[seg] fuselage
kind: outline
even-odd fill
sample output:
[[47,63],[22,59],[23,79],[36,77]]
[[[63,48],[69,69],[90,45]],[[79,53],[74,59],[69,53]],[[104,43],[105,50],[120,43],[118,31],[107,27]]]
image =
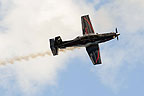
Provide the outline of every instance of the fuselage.
[[66,41],[62,41],[61,44],[58,44],[57,47],[63,49],[61,48],[72,47],[86,47],[93,44],[96,44],[105,42],[115,38],[120,34],[118,33],[111,32],[111,33],[97,34],[90,34],[82,36],[79,36],[72,40]]

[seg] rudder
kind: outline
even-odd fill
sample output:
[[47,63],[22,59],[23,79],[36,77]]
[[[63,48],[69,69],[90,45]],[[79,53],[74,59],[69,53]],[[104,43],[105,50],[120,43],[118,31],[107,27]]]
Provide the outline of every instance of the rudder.
[[49,39],[50,43],[50,46],[53,56],[58,55],[58,47],[55,46],[55,40],[53,39]]

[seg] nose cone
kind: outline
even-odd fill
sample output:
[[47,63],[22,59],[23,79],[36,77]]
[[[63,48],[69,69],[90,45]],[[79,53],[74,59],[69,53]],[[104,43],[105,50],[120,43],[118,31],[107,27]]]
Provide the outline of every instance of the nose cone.
[[119,34],[121,33],[116,33],[117,36],[121,35]]

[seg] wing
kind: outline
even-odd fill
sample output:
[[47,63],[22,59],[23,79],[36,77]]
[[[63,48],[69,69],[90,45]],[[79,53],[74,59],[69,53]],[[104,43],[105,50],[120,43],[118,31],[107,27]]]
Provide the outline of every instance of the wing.
[[100,54],[99,45],[97,44],[95,45],[91,45],[87,47],[86,48],[86,49],[88,53],[90,58],[94,65],[103,63],[101,61]]
[[81,19],[82,27],[83,35],[90,34],[94,34],[94,31],[90,20],[89,15],[84,15],[86,16],[82,16]]

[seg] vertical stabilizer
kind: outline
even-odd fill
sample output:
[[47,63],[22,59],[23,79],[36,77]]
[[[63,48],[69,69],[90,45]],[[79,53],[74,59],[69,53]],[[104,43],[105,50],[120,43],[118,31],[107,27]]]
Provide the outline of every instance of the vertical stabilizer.
[[50,46],[53,56],[58,55],[58,47],[55,46],[55,40],[53,39],[49,39],[50,43]]

